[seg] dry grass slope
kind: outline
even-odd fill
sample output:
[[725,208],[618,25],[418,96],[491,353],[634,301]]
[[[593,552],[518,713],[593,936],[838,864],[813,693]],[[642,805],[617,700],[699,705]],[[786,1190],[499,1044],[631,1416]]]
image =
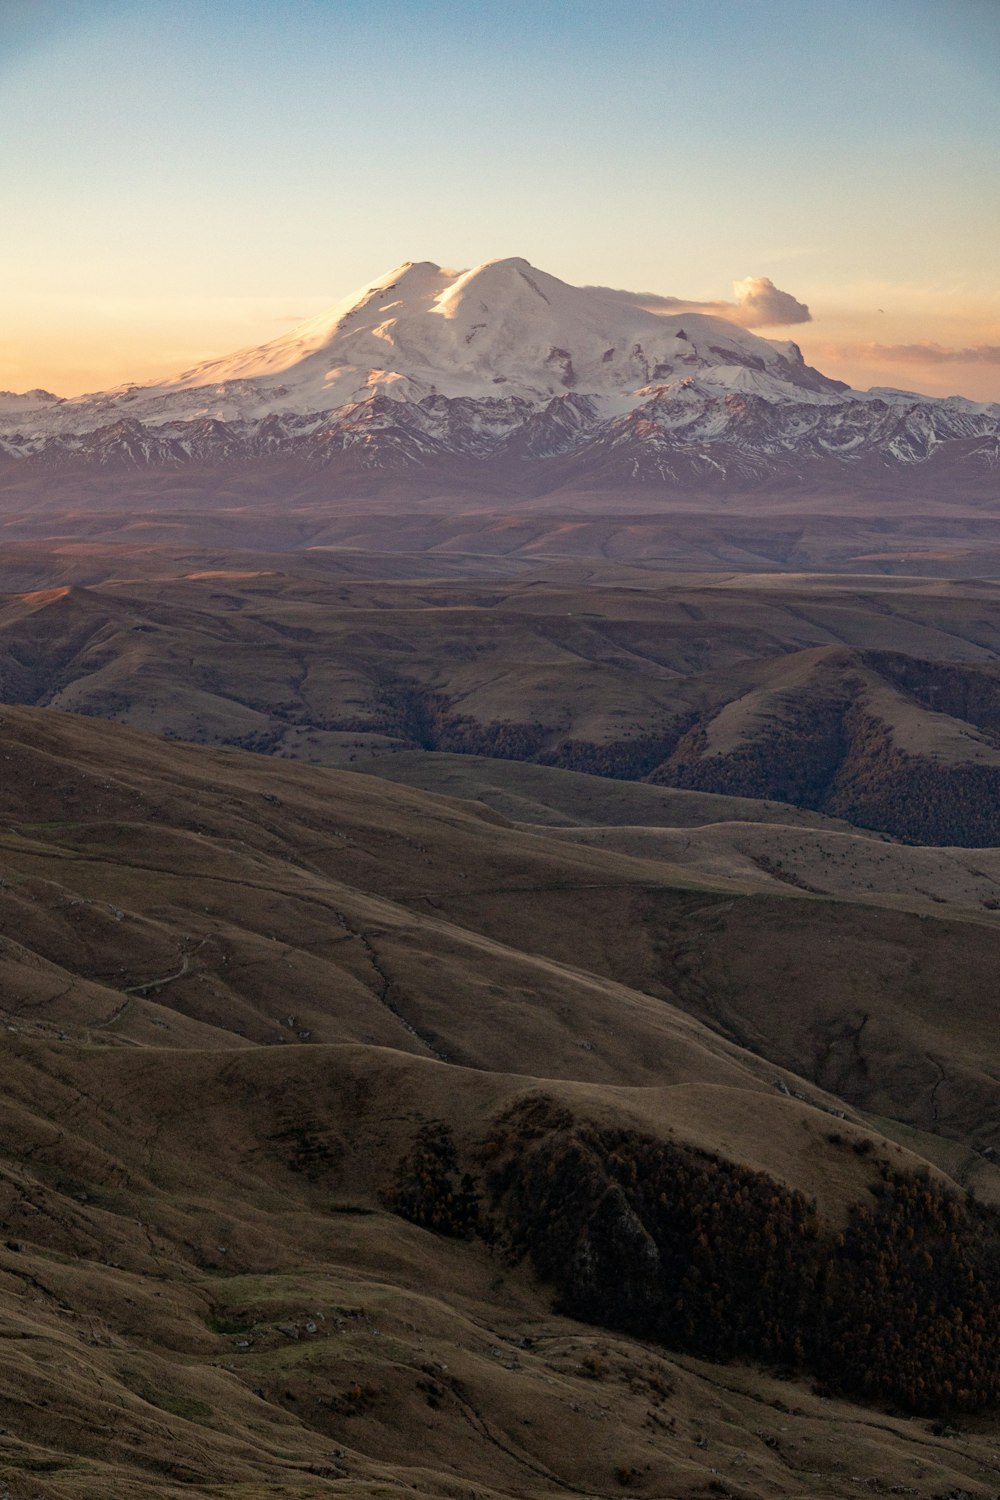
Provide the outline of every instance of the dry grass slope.
[[[738,1225],[719,1240],[750,1275],[758,1174],[765,1201],[807,1203],[831,1245],[896,1177],[1000,1205],[1000,1076],[995,1019],[1000,867],[994,850],[906,845],[870,830],[904,776],[932,768],[927,794],[964,819],[958,788],[993,772],[1000,596],[992,583],[662,573],[656,557],[693,543],[676,517],[638,523],[437,515],[433,493],[397,527],[395,559],[339,549],[278,556],[264,475],[257,503],[207,516],[195,548],[190,511],[163,512],[158,478],[149,474],[117,549],[80,540],[5,549],[0,617],[0,1213],[0,1487],[13,1500],[178,1496],[612,1497],[832,1500],[868,1492],[994,1499],[1000,1489],[996,1415],[952,1416],[957,1399],[871,1387],[876,1404],[850,1404],[816,1361],[778,1347],[699,1342],[617,1316],[613,1275],[597,1279],[594,1304],[545,1279],[545,1236],[489,1185],[506,1140],[517,1182],[538,1145],[542,1182],[594,1203],[571,1224],[567,1268],[638,1243],[622,1192],[666,1246],[673,1230],[641,1204],[642,1162],[715,1162]],[[723,567],[844,547],[844,533],[748,520]],[[386,515],[282,515],[285,546],[375,539]],[[814,708],[841,704],[845,683],[858,684],[831,716],[834,772],[823,782],[801,726]],[[680,747],[719,784],[696,790],[590,774],[671,777]],[[781,772],[810,782],[794,807],[771,779],[778,749]],[[90,509],[93,493],[66,536],[118,524]],[[599,1167],[564,1175],[585,1146]]]

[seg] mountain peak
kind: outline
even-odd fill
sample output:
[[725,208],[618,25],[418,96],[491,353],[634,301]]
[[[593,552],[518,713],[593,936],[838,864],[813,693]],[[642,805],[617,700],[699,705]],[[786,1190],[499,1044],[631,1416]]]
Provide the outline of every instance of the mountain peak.
[[837,386],[788,357],[787,350],[717,317],[687,312],[682,318],[651,309],[640,296],[602,288],[576,287],[534,266],[525,257],[509,255],[458,271],[429,260],[405,261],[315,317],[267,343],[198,365],[156,386],[127,388],[71,403],[60,420],[60,431],[89,407],[102,422],[117,414],[164,422],[178,416],[256,418],[273,412],[320,413],[363,400],[378,390],[396,399],[509,397],[538,404],[571,390],[602,404],[609,413],[631,408],[638,394],[652,387],[747,368],[796,388],[833,392]]
[[[0,397],[0,449],[19,458],[68,440],[73,452],[111,454],[117,463],[185,462],[196,452],[275,452],[290,444],[312,454],[350,450],[378,467],[387,453],[417,463],[441,453],[541,457],[604,444],[615,473],[680,483],[684,475],[748,470],[725,453],[754,454],[752,473],[769,472],[802,456],[854,465],[866,451],[889,463],[926,461],[946,442],[996,438],[997,411],[893,393],[862,396],[806,365],[796,343],[768,340],[727,319],[671,301],[607,288],[574,286],[512,255],[457,271],[428,260],[405,261],[316,317],[265,344],[201,364],[155,386],[131,386],[74,401],[56,402],[41,392]],[[975,462],[993,463],[992,449]]]

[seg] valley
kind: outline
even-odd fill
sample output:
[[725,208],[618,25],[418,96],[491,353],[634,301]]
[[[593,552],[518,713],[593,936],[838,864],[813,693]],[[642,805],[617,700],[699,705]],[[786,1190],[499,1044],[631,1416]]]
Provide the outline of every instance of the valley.
[[[780,802],[919,844],[980,846],[1000,842],[1000,670],[1000,591],[990,581],[794,575],[622,573],[617,567],[560,563],[508,580],[436,580],[429,558],[392,559],[395,578],[366,578],[383,570],[377,557],[326,550],[200,561],[150,549],[141,555],[152,576],[119,579],[89,555],[90,581],[6,595],[0,602],[0,692],[5,700],[88,714],[194,742],[231,745],[294,760],[392,773],[391,758],[417,750],[501,759],[722,795]],[[27,549],[22,567],[44,575],[44,565]],[[17,575],[18,552],[10,549],[7,576]]]

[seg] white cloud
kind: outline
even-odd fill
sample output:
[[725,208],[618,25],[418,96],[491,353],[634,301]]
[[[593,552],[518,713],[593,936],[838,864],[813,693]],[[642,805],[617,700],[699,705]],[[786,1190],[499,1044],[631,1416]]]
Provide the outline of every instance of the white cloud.
[[799,324],[811,321],[811,314],[808,306],[800,302],[791,294],[776,287],[769,277],[758,276],[734,282],[734,292],[737,298],[736,310],[730,317],[746,328],[763,326]]
[[[702,313],[722,318],[746,328],[799,324],[811,321],[810,309],[791,294],[776,287],[769,277],[750,277],[734,283],[735,301],[697,301],[652,293],[635,293],[616,291],[615,295],[647,311],[667,316],[689,312]],[[607,288],[595,288],[604,291],[612,290]]]

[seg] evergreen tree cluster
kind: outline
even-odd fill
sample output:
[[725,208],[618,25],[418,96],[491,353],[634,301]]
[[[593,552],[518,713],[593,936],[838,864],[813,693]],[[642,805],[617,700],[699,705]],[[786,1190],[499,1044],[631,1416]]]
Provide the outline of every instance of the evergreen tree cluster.
[[409,1154],[400,1164],[394,1189],[389,1196],[389,1206],[402,1217],[422,1228],[454,1238],[472,1239],[480,1228],[479,1199],[472,1176],[467,1173],[458,1178],[458,1160],[453,1138],[448,1127],[441,1122],[430,1122],[420,1129]]
[[623,1130],[604,1130],[574,1122],[558,1109],[547,1119],[539,1101],[501,1121],[485,1145],[486,1182],[499,1236],[514,1259],[528,1255],[541,1276],[555,1286],[559,1311],[704,1357],[750,1358],[818,1377],[823,1388],[928,1416],[977,1411],[1000,1405],[1000,1216],[956,1196],[927,1176],[903,1175],[882,1164],[869,1201],[855,1205],[843,1230],[822,1220],[813,1201],[761,1173],[693,1149]]

